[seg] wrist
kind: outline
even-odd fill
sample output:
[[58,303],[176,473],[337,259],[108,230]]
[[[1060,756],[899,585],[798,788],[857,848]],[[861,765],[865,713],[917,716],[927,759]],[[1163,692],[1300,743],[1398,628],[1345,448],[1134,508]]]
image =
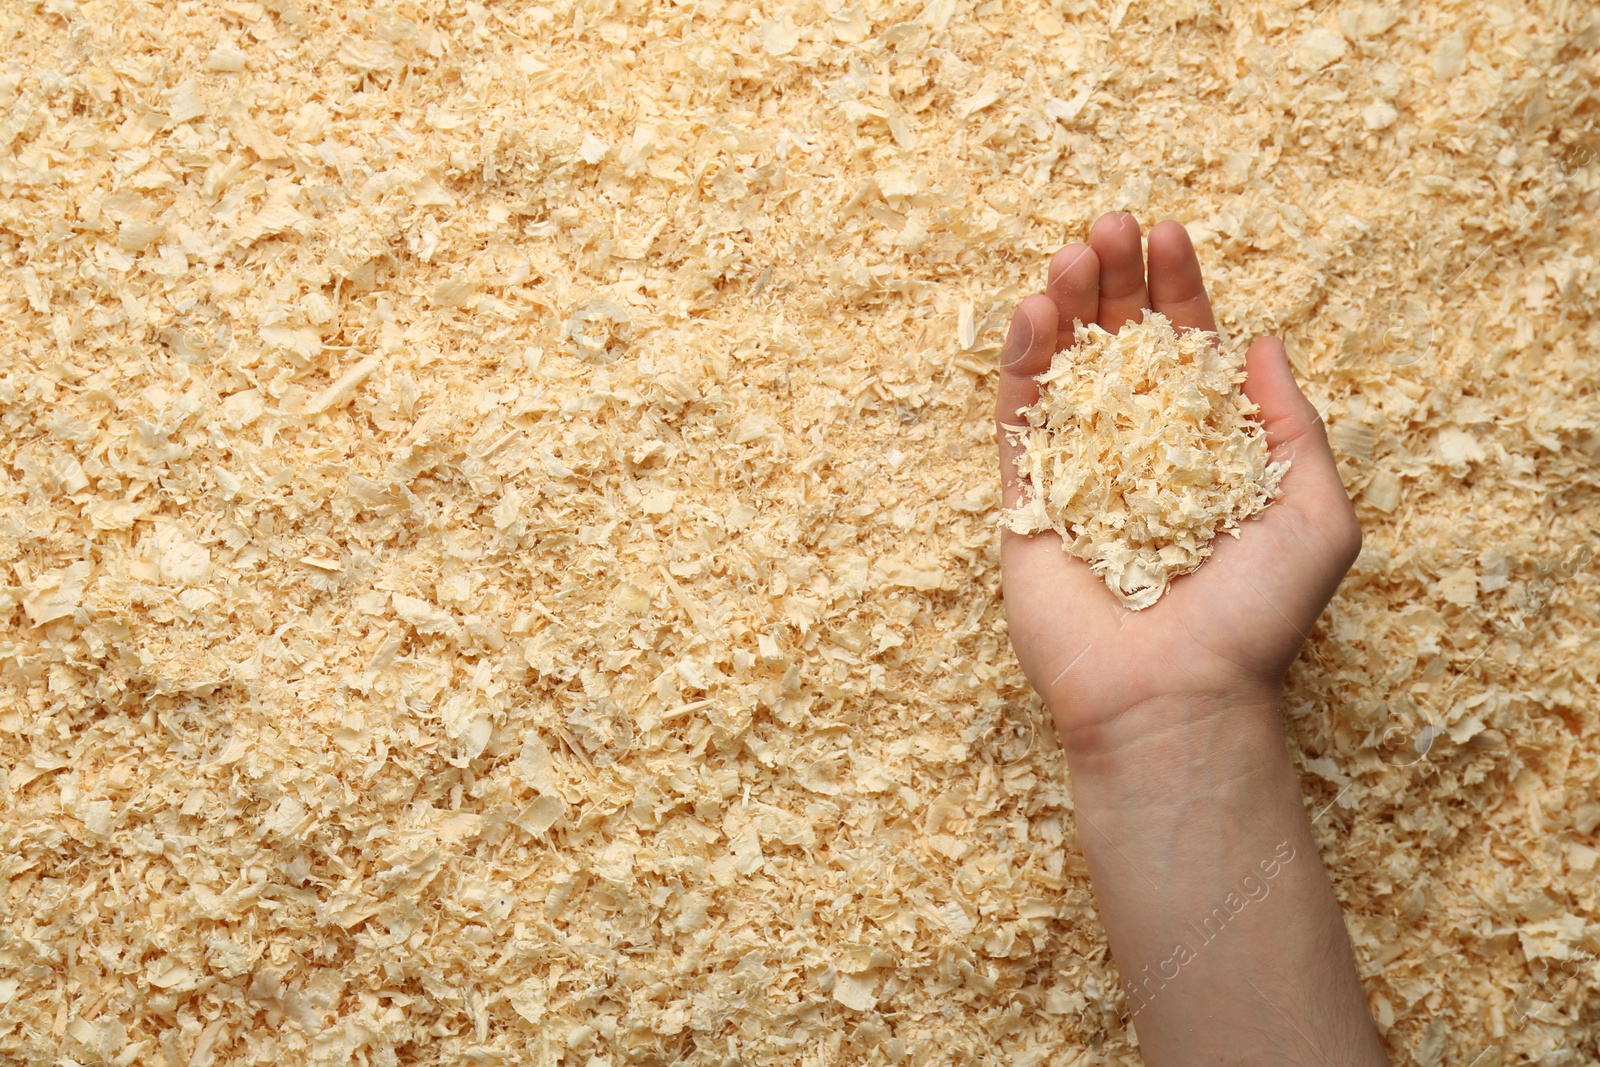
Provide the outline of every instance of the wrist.
[[1069,768],[1076,803],[1094,808],[1148,808],[1189,804],[1198,799],[1248,787],[1252,781],[1278,780],[1293,767],[1285,742],[1276,687],[1242,687],[1235,689],[1166,695],[1137,702],[1115,715],[1094,722],[1059,729]]

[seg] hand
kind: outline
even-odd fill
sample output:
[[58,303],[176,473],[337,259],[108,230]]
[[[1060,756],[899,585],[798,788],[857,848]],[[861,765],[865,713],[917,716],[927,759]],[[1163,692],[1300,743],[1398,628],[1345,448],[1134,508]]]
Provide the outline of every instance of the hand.
[[[1219,536],[1212,556],[1197,571],[1177,579],[1158,603],[1137,613],[1126,610],[1085,562],[1065,554],[1057,534],[1003,534],[1002,565],[1004,600],[1011,639],[1026,675],[1045,700],[1069,749],[1113,744],[1106,731],[1131,709],[1199,698],[1223,707],[1274,706],[1286,670],[1360,548],[1360,528],[1336,469],[1320,417],[1298,389],[1279,340],[1265,336],[1247,352],[1245,395],[1258,406],[1274,460],[1291,459],[1280,496],[1262,515],[1241,525],[1240,537]],[[1016,453],[1003,428],[1025,422],[1019,412],[1038,398],[1035,376],[1047,369],[1055,352],[1073,344],[1073,320],[1115,331],[1148,308],[1161,312],[1179,329],[1216,330],[1196,253],[1181,223],[1159,223],[1149,234],[1149,272],[1146,278],[1139,226],[1130,214],[1103,215],[1092,227],[1089,244],[1068,244],[1052,259],[1046,291],[1024,299],[1014,315],[1003,352],[997,410],[1004,503],[1010,508],[1021,495],[1013,467]]]
[[[1329,887],[1284,738],[1277,703],[1284,674],[1360,547],[1360,532],[1317,413],[1296,387],[1281,343],[1263,337],[1248,350],[1244,391],[1258,407],[1274,459],[1290,459],[1280,498],[1234,537],[1219,537],[1212,557],[1140,613],[1127,611],[1084,562],[1066,554],[1056,534],[1002,535],[1003,589],[1010,634],[1022,667],[1052,710],[1068,758],[1079,837],[1145,1061],[1151,1067],[1199,1063],[1389,1063],[1370,1018],[1336,900]],[[1036,377],[1073,338],[1074,319],[1113,331],[1151,307],[1181,329],[1215,329],[1197,258],[1183,226],[1164,221],[1150,235],[1147,279],[1137,222],[1118,213],[1097,220],[1087,245],[1068,245],[1053,258],[1045,294],[1027,297],[1017,309],[1003,353],[998,405],[1005,504],[1016,504],[1015,452],[1004,432],[1037,397]],[[1222,923],[1215,908],[1248,879],[1263,894],[1214,938],[1196,922]],[[1296,856],[1272,877],[1263,857]]]

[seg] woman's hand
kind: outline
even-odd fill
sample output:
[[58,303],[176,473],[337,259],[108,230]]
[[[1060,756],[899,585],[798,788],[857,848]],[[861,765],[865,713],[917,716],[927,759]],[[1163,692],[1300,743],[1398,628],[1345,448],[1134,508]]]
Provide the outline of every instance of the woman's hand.
[[[1137,613],[1126,610],[1085,562],[1065,554],[1057,534],[1002,535],[1003,587],[1010,636],[1025,673],[1050,707],[1067,750],[1127,744],[1127,730],[1147,730],[1149,723],[1121,722],[1132,709],[1194,699],[1226,707],[1275,704],[1284,673],[1360,548],[1360,529],[1340,479],[1318,413],[1295,384],[1281,342],[1266,336],[1249,348],[1244,392],[1259,408],[1274,460],[1291,459],[1280,496],[1262,515],[1243,524],[1239,538],[1218,537],[1213,555],[1197,571],[1177,579],[1158,603]],[[1005,427],[1024,423],[1019,411],[1037,400],[1036,376],[1048,368],[1054,353],[1073,344],[1074,319],[1113,331],[1151,308],[1166,315],[1177,329],[1216,329],[1196,254],[1181,223],[1160,222],[1150,233],[1147,277],[1137,221],[1126,213],[1103,215],[1092,228],[1089,244],[1068,244],[1053,257],[1045,292],[1027,297],[1016,310],[1003,352],[997,411],[1004,503],[1013,507],[1020,493]]]
[[[1003,584],[1011,639],[1024,669],[1054,714],[1069,764],[1079,838],[1145,1062],[1151,1067],[1203,1063],[1383,1065],[1389,1062],[1370,1018],[1336,900],[1328,883],[1283,735],[1278,703],[1283,675],[1358,551],[1361,537],[1317,413],[1295,385],[1280,342],[1264,337],[1248,351],[1246,393],[1258,406],[1274,458],[1292,460],[1278,499],[1234,538],[1220,537],[1211,558],[1140,613],[1125,610],[1085,562],[1066,555],[1055,534],[1003,535]],[[1088,245],[1070,245],[1055,255],[1046,292],[1022,301],[1004,350],[998,405],[1005,502],[1017,501],[1013,449],[1003,432],[1038,395],[1035,380],[1057,350],[1071,344],[1074,319],[1115,330],[1148,307],[1165,314],[1177,328],[1215,329],[1197,258],[1182,225],[1166,221],[1152,230],[1147,278],[1136,221],[1123,213],[1098,219]]]

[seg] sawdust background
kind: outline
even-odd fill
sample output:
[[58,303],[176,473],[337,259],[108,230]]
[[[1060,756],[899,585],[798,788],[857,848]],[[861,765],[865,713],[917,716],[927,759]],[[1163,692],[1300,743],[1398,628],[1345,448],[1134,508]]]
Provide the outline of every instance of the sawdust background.
[[580,3],[334,7],[290,1],[154,4],[44,0],[0,11],[0,665],[0,1055],[19,1063],[920,1063],[1134,1063],[1048,723],[1011,658],[998,602],[990,369],[1008,309],[1042,282],[1046,255],[1108,208],[1190,223],[1228,334],[1279,331],[1330,425],[1368,546],[1293,672],[1285,709],[1311,807],[1380,1023],[1397,1058],[1424,1063],[1593,1063],[1597,1040],[1595,495],[1596,18],[1587,4],[957,3]]

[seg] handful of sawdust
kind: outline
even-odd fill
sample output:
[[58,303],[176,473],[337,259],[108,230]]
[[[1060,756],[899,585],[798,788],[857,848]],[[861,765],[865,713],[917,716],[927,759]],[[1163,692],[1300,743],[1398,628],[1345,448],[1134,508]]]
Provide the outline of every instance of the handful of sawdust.
[[1085,560],[1124,604],[1135,611],[1155,604],[1175,577],[1194,571],[1210,554],[1217,533],[1239,534],[1240,523],[1264,510],[1276,495],[1288,462],[1270,462],[1264,429],[1251,417],[1259,410],[1238,391],[1244,379],[1243,353],[1226,353],[1214,333],[1193,330],[1177,335],[1164,315],[1147,311],[1144,319],[1113,334],[1097,326],[1078,327],[1079,343],[1056,354],[1048,371],[1039,376],[1040,400],[1022,411],[1028,425],[1006,428],[1013,442],[1022,448],[1017,471],[1025,493],[1019,506],[1003,511],[1002,523],[1023,535],[1052,529],[1062,536],[1064,551]]

